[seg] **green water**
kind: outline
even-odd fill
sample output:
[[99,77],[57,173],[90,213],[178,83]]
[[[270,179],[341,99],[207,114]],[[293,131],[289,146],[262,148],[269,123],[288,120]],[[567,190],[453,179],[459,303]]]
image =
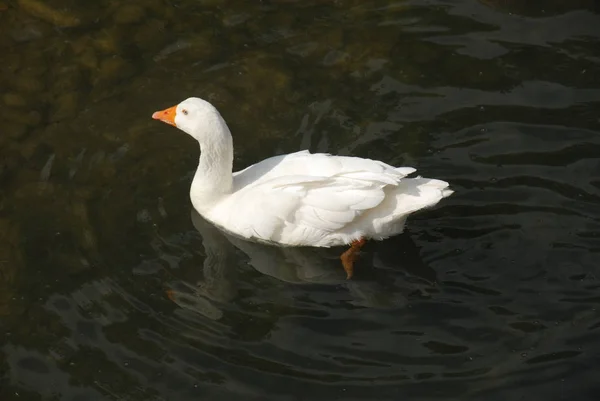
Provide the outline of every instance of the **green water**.
[[[0,0],[0,400],[7,400],[520,400],[596,399],[599,351],[600,156],[600,15],[596,1],[429,0],[425,1],[309,1],[137,0],[128,2],[68,0]],[[277,249],[228,238],[193,213],[188,193],[198,156],[198,145],[185,134],[150,119],[151,114],[191,96],[203,97],[219,108],[234,134],[236,170],[270,156],[304,149],[372,158],[417,168],[420,174],[449,181],[456,193],[433,208],[410,219],[406,234],[364,247],[354,279],[346,282],[336,249]]]

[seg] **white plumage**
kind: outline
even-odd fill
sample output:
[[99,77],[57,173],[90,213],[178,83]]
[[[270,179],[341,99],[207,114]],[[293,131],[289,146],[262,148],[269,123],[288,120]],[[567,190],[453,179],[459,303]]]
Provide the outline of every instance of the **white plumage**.
[[410,167],[394,167],[379,161],[355,157],[335,156],[327,154],[312,154],[306,151],[268,158],[241,171],[232,173],[233,146],[230,132],[220,114],[209,102],[196,98],[189,98],[178,105],[153,114],[153,118],[162,120],[178,127],[199,141],[201,149],[200,162],[190,190],[190,196],[195,209],[209,221],[233,234],[249,239],[291,246],[310,246],[325,247],[348,244],[360,239],[382,239],[402,232],[408,215],[418,210],[433,206],[453,192],[444,181],[419,177],[405,178],[416,170]]

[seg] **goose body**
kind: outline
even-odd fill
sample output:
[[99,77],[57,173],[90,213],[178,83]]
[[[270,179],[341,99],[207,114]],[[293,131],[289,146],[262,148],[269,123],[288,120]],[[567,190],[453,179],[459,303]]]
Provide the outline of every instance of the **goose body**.
[[303,151],[269,158],[237,172],[232,172],[233,156],[233,143],[230,131],[220,113],[208,102],[198,98],[189,98],[176,106],[154,113],[153,117],[179,128],[199,141],[201,152],[199,164],[190,189],[190,198],[195,209],[207,220],[232,234],[247,239],[289,246],[331,247],[368,239],[380,240],[402,232],[407,218],[411,213],[433,206],[453,192],[446,181],[421,177],[407,178],[416,169],[409,167],[394,167],[376,160]]

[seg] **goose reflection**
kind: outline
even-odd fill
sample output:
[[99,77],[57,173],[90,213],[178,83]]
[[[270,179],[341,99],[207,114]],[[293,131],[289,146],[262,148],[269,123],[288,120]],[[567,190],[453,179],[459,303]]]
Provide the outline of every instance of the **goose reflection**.
[[[272,277],[284,283],[297,284],[305,284],[336,285],[346,289],[352,299],[351,303],[357,306],[382,308],[404,306],[407,297],[416,292],[421,293],[432,286],[435,281],[435,272],[423,263],[419,255],[419,250],[408,235],[401,235],[385,241],[368,245],[360,261],[363,267],[357,279],[347,280],[344,271],[339,268],[339,248],[291,247],[283,247],[247,241],[219,229],[192,210],[191,221],[201,237],[205,256],[202,269],[202,278],[194,283],[186,282],[179,282],[170,284],[169,298],[186,310],[197,312],[212,319],[219,319],[226,304],[235,300],[241,284],[238,280],[240,263],[247,264],[263,275]],[[413,276],[413,280],[407,280],[405,276]]]

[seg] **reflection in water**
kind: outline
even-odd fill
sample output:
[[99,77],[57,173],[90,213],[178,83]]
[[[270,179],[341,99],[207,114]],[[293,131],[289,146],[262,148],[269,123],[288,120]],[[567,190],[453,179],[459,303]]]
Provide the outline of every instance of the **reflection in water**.
[[[378,284],[376,279],[367,281],[347,280],[344,272],[340,269],[339,248],[283,247],[266,245],[248,241],[221,231],[207,221],[196,212],[192,210],[192,221],[202,238],[205,258],[203,264],[202,279],[193,283],[187,282],[177,282],[178,289],[170,289],[169,296],[179,305],[187,309],[191,309],[213,319],[220,319],[223,315],[216,305],[232,301],[237,294],[236,283],[238,279],[236,259],[246,263],[261,273],[286,283],[336,285],[346,288],[351,297],[349,303],[366,307],[401,307],[405,301],[404,296],[419,289],[385,288]],[[421,263],[414,243],[405,237],[389,240],[397,243],[397,247],[391,249],[402,250],[391,254],[379,253],[369,253],[376,258],[363,263],[370,264],[377,270],[394,270],[400,266],[423,278],[425,283],[430,282],[425,276],[436,274]]]
[[[219,230],[207,221],[196,212],[192,212],[192,222],[203,238],[206,254],[234,254],[236,248],[244,253],[249,260],[248,264],[263,274],[271,276],[285,282],[296,283],[339,283],[345,276],[339,270],[339,254],[335,262],[338,268],[333,268],[333,263],[329,263],[332,256],[327,257],[322,250],[329,250],[325,248],[281,247],[264,245],[253,242],[247,241]],[[220,264],[225,264],[226,260],[219,260]]]
[[[0,0],[0,400],[306,400],[573,399],[584,401],[596,399],[599,313],[600,183],[598,177],[600,80],[598,1],[591,0],[531,2],[508,0],[352,1],[166,1]],[[190,139],[155,126],[149,116],[158,106],[179,100],[187,94],[207,98],[221,109],[234,134],[236,170],[269,156],[304,149],[354,155],[414,166],[423,174],[451,181],[457,193],[442,205],[414,217],[406,234],[364,247],[354,280],[346,281],[335,250],[271,248],[228,237],[194,216],[190,225],[188,190],[197,150]]]

